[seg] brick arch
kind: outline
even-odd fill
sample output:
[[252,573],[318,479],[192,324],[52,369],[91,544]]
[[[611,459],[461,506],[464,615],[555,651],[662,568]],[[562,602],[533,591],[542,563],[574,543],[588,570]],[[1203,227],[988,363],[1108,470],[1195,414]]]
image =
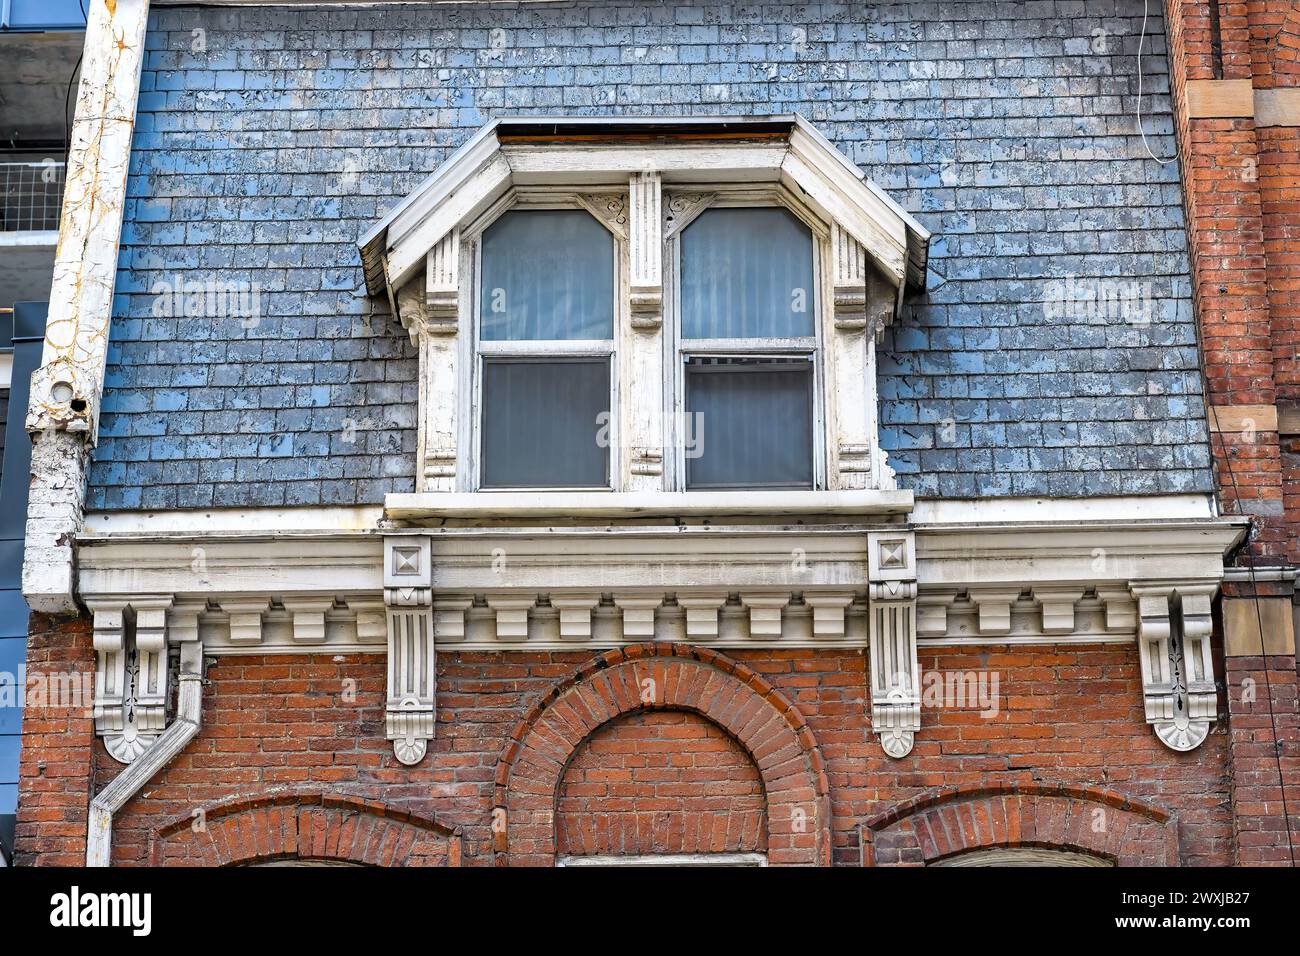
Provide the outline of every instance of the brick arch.
[[656,643],[623,647],[595,657],[536,701],[512,733],[497,766],[494,815],[495,846],[498,865],[551,865],[555,861],[557,800],[562,776],[579,747],[602,725],[624,715],[647,711],[676,710],[698,714],[729,733],[748,753],[759,770],[767,800],[767,842],[769,863],[792,865],[830,865],[830,794],[823,759],[807,721],[795,706],[753,670],[715,651],[691,645]]
[[226,866],[294,859],[345,862],[377,866],[459,866],[461,862],[461,837],[458,831],[378,802],[318,792],[288,792],[275,795],[241,798],[203,810],[199,827],[194,816],[182,817],[158,831],[152,838],[150,858],[153,866]]
[[926,865],[973,850],[1015,847],[1067,850],[1099,857],[1122,866],[1176,866],[1180,860],[1177,821],[1168,811],[1110,790],[1084,786],[1025,784],[1003,784],[965,788],[948,788],[931,792],[896,806],[866,821],[860,830],[864,866]]

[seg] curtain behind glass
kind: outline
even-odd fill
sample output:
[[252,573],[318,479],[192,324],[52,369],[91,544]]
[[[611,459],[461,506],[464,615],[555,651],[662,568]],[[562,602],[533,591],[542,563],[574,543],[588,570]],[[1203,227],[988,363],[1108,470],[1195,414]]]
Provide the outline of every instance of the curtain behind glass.
[[687,488],[768,487],[811,488],[813,484],[812,461],[812,364],[807,362],[759,358],[750,359],[691,359],[687,364],[687,406],[692,437],[701,455],[687,458]]
[[483,233],[480,337],[487,341],[518,340],[612,339],[613,335],[614,279],[613,240],[609,232],[584,210],[522,210],[507,212]]
[[608,483],[608,442],[600,439],[608,434],[610,395],[610,364],[606,359],[528,361],[484,359],[483,366],[483,433],[483,487],[606,487]]
[[682,234],[682,333],[684,338],[780,338],[814,336],[813,307],[813,256],[811,231],[788,210],[781,207],[709,208],[687,227]]

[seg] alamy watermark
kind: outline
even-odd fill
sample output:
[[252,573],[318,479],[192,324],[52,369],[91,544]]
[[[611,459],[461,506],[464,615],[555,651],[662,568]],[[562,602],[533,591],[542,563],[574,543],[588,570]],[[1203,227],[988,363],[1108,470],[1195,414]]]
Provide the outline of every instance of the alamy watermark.
[[921,678],[921,705],[923,709],[943,710],[952,709],[969,709],[978,710],[981,717],[991,720],[1000,713],[1000,673],[996,671],[924,671]]
[[94,695],[93,687],[94,675],[87,671],[41,671],[28,673],[24,664],[20,666],[18,672],[0,671],[0,709],[13,708],[65,708],[85,711],[88,715],[92,710]]
[[234,319],[245,329],[257,328],[262,318],[261,291],[258,283],[215,280],[188,280],[178,274],[169,279],[156,281],[150,289],[153,300],[151,312],[157,318],[189,318]]
[[1063,280],[1054,280],[1047,284],[1043,305],[1045,317],[1049,320],[1067,319],[1094,322],[1124,322],[1134,324],[1148,324],[1155,320],[1156,310],[1152,281],[1070,277]]

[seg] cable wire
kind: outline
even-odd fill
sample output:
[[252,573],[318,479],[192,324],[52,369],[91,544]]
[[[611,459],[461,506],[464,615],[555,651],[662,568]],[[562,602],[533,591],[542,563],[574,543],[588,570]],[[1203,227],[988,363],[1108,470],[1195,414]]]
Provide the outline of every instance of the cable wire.
[[1144,148],[1150,158],[1163,165],[1169,165],[1177,160],[1177,144],[1175,139],[1175,155],[1168,159],[1161,159],[1154,154],[1148,142],[1142,119],[1143,74],[1142,69],[1142,52],[1146,37],[1149,11],[1149,0],[1144,0],[1144,9],[1140,40],[1137,52],[1137,77],[1136,122]]

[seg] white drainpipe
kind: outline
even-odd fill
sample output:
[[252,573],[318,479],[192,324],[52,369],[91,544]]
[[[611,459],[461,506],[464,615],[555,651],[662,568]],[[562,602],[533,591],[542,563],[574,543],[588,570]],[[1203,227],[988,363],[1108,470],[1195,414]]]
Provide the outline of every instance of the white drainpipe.
[[197,641],[182,642],[178,695],[178,711],[174,720],[152,745],[137,757],[134,761],[94,798],[89,809],[86,860],[87,867],[110,867],[113,815],[196,736],[201,726],[201,698],[203,655],[202,644]]

